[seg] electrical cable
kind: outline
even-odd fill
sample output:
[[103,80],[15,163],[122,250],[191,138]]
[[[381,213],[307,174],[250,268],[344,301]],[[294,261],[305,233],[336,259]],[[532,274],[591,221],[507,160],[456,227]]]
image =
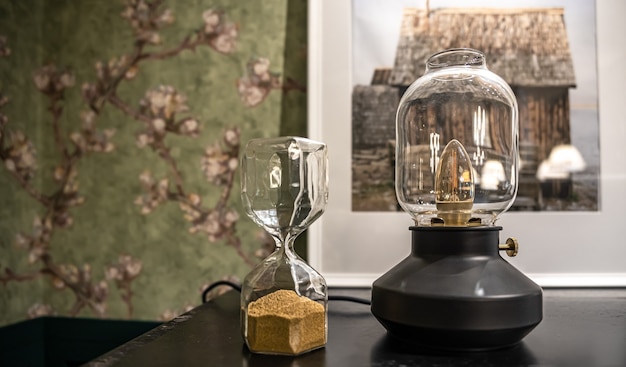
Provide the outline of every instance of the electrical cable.
[[228,281],[224,280],[220,280],[213,283],[208,286],[202,293],[202,303],[204,303],[208,302],[207,297],[208,293],[212,290],[219,286],[224,285],[230,286],[232,288],[239,292],[241,292],[241,286],[235,283]]
[[351,296],[339,295],[329,295],[328,298],[329,301],[345,301],[357,303],[367,305],[371,305],[371,301],[367,299],[360,298]]
[[[228,281],[224,280],[220,280],[213,283],[208,286],[202,293],[202,303],[208,302],[207,297],[209,292],[219,286],[225,285],[230,287],[239,292],[241,292],[241,286],[235,283]],[[371,304],[370,300],[356,297],[341,295],[329,295],[328,298],[329,301],[345,301],[357,303],[367,305]]]

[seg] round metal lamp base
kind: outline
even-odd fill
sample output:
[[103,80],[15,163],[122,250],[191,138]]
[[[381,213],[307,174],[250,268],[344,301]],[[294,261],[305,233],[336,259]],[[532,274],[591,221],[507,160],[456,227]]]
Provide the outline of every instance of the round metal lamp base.
[[373,283],[371,312],[387,330],[391,336],[426,348],[446,350],[471,351],[498,349],[516,344],[542,320],[542,289],[499,256],[498,234],[502,227],[412,227],[412,254]]
[[428,350],[457,351],[474,352],[495,350],[510,347],[519,343],[536,325],[514,329],[481,331],[483,330],[448,330],[413,327],[393,322],[389,322],[378,318],[379,322],[387,329],[392,337]]

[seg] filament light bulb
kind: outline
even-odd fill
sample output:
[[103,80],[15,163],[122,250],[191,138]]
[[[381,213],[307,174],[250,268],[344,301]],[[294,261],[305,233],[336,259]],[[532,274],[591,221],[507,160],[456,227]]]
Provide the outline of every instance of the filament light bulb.
[[457,139],[452,139],[445,147],[440,157],[435,178],[436,206],[438,213],[438,218],[442,220],[444,225],[449,226],[466,226],[470,222],[475,193],[474,175],[470,156],[462,144]]

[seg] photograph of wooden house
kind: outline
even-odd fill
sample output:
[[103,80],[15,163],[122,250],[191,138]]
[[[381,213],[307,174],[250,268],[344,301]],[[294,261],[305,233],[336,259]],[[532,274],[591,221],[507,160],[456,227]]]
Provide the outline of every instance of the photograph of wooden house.
[[[527,211],[598,211],[599,194],[599,152],[596,72],[595,57],[595,23],[594,2],[589,0],[561,1],[509,1],[502,3],[473,1],[476,5],[467,6],[468,2],[436,0],[379,2],[355,0],[353,5],[353,68],[352,119],[352,211],[398,211],[394,188],[395,114],[401,96],[411,83],[424,74],[427,57],[448,48],[468,47],[484,52],[489,69],[503,78],[513,89],[519,105],[521,165],[517,199],[510,210]],[[395,23],[395,32],[389,30],[385,40],[373,36],[377,30],[392,29]],[[375,52],[367,49],[393,55],[371,57]],[[392,20],[380,20],[387,14]]]

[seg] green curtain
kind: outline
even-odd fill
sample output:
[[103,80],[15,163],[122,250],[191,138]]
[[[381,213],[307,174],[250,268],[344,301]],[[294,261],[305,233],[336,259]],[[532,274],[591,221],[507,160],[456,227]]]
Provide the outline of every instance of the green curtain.
[[142,319],[168,319],[199,303],[203,286],[221,279],[241,280],[271,247],[261,231],[243,213],[238,195],[239,179],[236,164],[241,147],[249,138],[306,134],[306,1],[204,0],[174,1],[122,0],[28,0],[0,2],[0,239],[0,325],[46,314]]

